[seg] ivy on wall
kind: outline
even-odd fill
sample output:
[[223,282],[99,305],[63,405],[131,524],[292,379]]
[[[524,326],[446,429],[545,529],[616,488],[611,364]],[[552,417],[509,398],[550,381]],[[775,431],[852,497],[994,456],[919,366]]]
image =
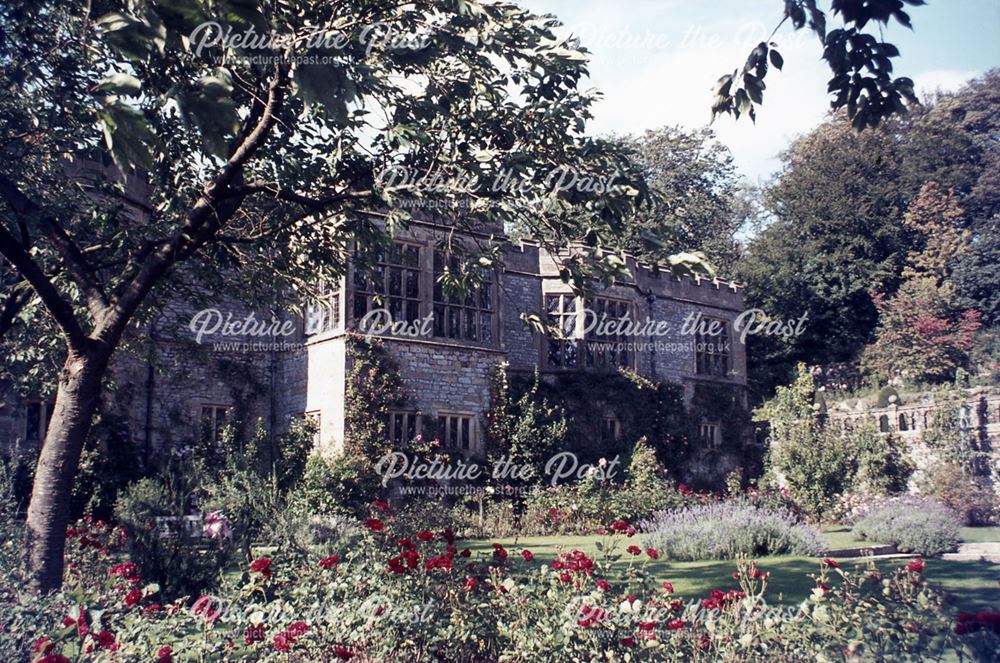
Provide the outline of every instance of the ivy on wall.
[[391,449],[391,439],[388,424],[388,415],[391,408],[401,406],[406,402],[406,395],[398,366],[388,353],[382,341],[350,333],[346,340],[346,350],[349,363],[345,385],[345,431],[344,452],[358,459],[362,463],[364,471],[372,471],[379,458]]
[[[684,462],[690,455],[694,428],[683,403],[683,391],[679,385],[655,382],[630,371],[623,371],[613,373],[568,372],[543,374],[537,384],[537,397],[562,410],[567,422],[567,433],[561,447],[553,451],[572,450],[581,457],[581,462],[591,462],[620,455],[625,462],[638,438],[645,436],[660,458],[669,459],[669,470],[683,476]],[[509,378],[511,391],[516,399],[533,387],[535,381],[532,373],[512,373]],[[602,437],[604,417],[614,417],[620,423],[621,431],[617,439]]]

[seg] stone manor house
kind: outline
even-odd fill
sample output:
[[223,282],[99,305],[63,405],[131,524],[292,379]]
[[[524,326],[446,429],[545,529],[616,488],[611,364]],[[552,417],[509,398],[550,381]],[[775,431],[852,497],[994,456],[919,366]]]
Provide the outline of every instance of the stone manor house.
[[[197,304],[177,300],[164,307],[148,325],[147,354],[120,353],[114,368],[117,388],[111,398],[127,425],[127,434],[145,458],[186,443],[199,434],[215,435],[228,420],[249,426],[260,420],[270,431],[283,431],[294,418],[308,417],[318,424],[317,445],[325,453],[335,452],[343,445],[345,380],[350,363],[345,339],[373,309],[387,309],[395,321],[425,322],[418,336],[384,334],[386,348],[398,365],[412,406],[391,413],[388,427],[394,442],[414,437],[430,419],[444,446],[473,453],[482,448],[492,370],[504,361],[512,373],[532,374],[538,368],[543,380],[567,372],[593,378],[625,368],[653,380],[681,385],[689,402],[703,384],[727,388],[746,406],[746,355],[732,324],[744,309],[739,288],[718,280],[674,277],[629,260],[630,276],[588,298],[577,297],[559,277],[558,259],[528,242],[506,250],[502,267],[488,274],[474,290],[461,297],[449,296],[437,279],[457,259],[441,248],[446,237],[455,243],[455,229],[439,221],[413,220],[376,259],[368,271],[351,264],[342,278],[322,285],[322,297],[297,316],[290,311],[254,312],[256,321],[279,320],[280,331],[268,337],[227,334],[221,321],[244,319],[248,312],[223,293]],[[28,399],[0,398],[0,442],[38,444],[44,437],[51,404],[44,399]],[[706,450],[721,449],[727,435],[739,446],[746,439],[725,413],[702,408],[697,415],[698,444]],[[600,410],[602,403],[594,402],[589,434],[595,439],[619,439],[626,413]],[[643,336],[587,324],[588,316],[611,320],[626,318],[637,323],[662,322],[658,336]],[[535,312],[566,333],[560,337],[532,331],[520,314]],[[717,325],[715,335],[682,333],[683,323],[695,319]],[[464,232],[459,241],[489,240],[487,233]]]

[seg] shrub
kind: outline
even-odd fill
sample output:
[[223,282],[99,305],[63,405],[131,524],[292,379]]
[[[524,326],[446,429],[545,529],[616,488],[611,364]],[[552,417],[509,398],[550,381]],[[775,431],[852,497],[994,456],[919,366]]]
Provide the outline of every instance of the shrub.
[[[732,584],[689,603],[676,599],[647,572],[650,554],[628,555],[627,572],[619,575],[610,567],[630,538],[617,526],[601,554],[593,558],[577,550],[562,551],[551,564],[496,544],[491,552],[464,556],[448,531],[400,531],[392,516],[380,512],[356,544],[321,559],[288,561],[279,550],[244,567],[243,574],[231,574],[217,595],[159,606],[157,588],[136,577],[121,578],[122,565],[66,588],[75,601],[36,602],[30,620],[9,606],[0,606],[3,625],[17,623],[20,648],[8,660],[37,659],[44,654],[69,656],[82,661],[416,661],[482,661],[629,660],[633,661],[870,660],[927,660],[985,658],[997,647],[996,615],[987,612],[954,620],[946,610],[942,595],[923,581],[921,564],[883,571],[873,564],[850,571],[820,563],[812,596],[800,605],[777,611],[767,604],[768,572],[752,562],[738,561]],[[115,561],[94,553],[93,560],[110,565]],[[27,651],[42,637],[37,655]]]
[[855,522],[853,532],[859,538],[884,544],[895,545],[899,551],[915,553],[926,556],[933,556],[956,549],[961,540],[959,519],[955,513],[943,505],[913,496],[902,496],[881,500],[853,514]]
[[189,516],[201,514],[196,505],[201,496],[201,475],[197,465],[173,458],[165,469],[159,476],[139,480],[128,487],[119,497],[115,506],[115,516],[127,533],[129,555],[138,565],[143,576],[157,582],[167,596],[179,596],[198,592],[212,586],[233,552],[228,540],[223,536],[205,541],[199,528],[191,530]]
[[803,523],[788,510],[773,511],[760,508],[744,500],[732,500],[724,502],[661,512],[641,524],[641,529],[648,544],[676,560],[732,559],[740,555],[757,556],[780,554],[818,555],[825,549],[818,531]]
[[953,462],[943,462],[937,464],[925,473],[918,484],[921,494],[950,508],[958,514],[964,524],[971,526],[996,525],[1000,510],[997,497],[991,488],[972,479],[963,471],[961,466]]

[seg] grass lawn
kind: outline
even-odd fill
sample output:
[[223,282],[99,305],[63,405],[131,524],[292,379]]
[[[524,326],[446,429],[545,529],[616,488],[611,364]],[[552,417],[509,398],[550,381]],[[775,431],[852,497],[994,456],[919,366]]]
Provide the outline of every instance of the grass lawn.
[[1000,527],[962,527],[961,532],[963,541],[973,543],[996,542],[1000,542]]
[[[950,593],[958,609],[969,611],[991,607],[1000,609],[1000,564],[955,562],[933,559],[927,561],[925,575],[934,582]],[[732,560],[687,562],[662,560],[647,560],[647,568],[658,581],[671,581],[679,598],[703,598],[713,589],[730,589],[736,586],[731,576],[736,564]],[[768,589],[769,600],[774,603],[795,604],[807,598],[814,584],[807,574],[819,572],[819,559],[805,557],[778,556],[758,558],[757,563],[762,570],[771,572]],[[490,554],[493,542],[500,542],[515,556],[522,549],[530,549],[539,561],[550,563],[560,550],[575,548],[600,558],[595,545],[606,538],[597,536],[555,536],[547,537],[466,541],[456,545],[470,547],[474,553]],[[853,541],[847,532],[834,531],[823,536],[834,536],[837,547],[852,547],[865,544]],[[890,559],[878,562],[884,569],[904,565],[906,559]],[[619,545],[618,552],[624,556],[615,563],[623,570],[632,557],[624,553],[625,545]],[[862,560],[839,560],[848,567]],[[643,555],[637,559],[646,560]]]

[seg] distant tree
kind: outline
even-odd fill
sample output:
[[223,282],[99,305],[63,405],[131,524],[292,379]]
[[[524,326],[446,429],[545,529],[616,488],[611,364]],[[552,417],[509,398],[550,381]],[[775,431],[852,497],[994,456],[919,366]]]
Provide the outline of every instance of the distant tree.
[[901,223],[909,193],[899,187],[902,154],[896,137],[886,125],[857,134],[842,113],[796,141],[782,156],[784,168],[764,193],[763,203],[773,220],[750,241],[737,269],[738,280],[746,284],[747,305],[763,308],[770,317],[792,320],[807,314],[804,334],[794,338],[752,337],[749,345],[750,369],[760,395],[766,396],[776,384],[787,383],[796,362],[805,361],[811,364],[852,361],[869,340],[877,320],[877,312],[868,293],[873,289],[890,292],[896,289],[907,254],[914,242],[913,233]]
[[732,269],[739,256],[739,246],[735,236],[747,216],[747,204],[741,195],[740,182],[730,151],[717,140],[713,131],[707,128],[688,130],[677,127],[663,127],[628,139],[628,143],[635,151],[638,164],[646,179],[654,204],[637,213],[625,238],[625,248],[641,257],[661,262],[670,254],[682,251],[701,251],[721,274],[731,276]]
[[952,380],[957,369],[968,364],[968,353],[972,349],[982,314],[974,310],[960,310],[955,304],[950,280],[952,265],[968,248],[971,232],[962,229],[965,216],[955,193],[942,191],[939,183],[931,182],[925,185],[904,216],[904,224],[920,236],[921,249],[910,251],[903,273],[904,281],[896,294],[873,293],[872,299],[880,314],[875,341],[864,350],[861,359],[862,369],[880,380],[899,379],[920,383]]
[[967,365],[969,351],[973,348],[976,334],[981,326],[979,311],[969,310],[955,313],[942,296],[941,290],[925,279],[905,283],[898,292],[891,296],[873,292],[872,297],[879,313],[879,322],[874,343],[867,347],[861,357],[861,369],[882,382],[897,378],[910,384],[940,383],[952,379],[957,368]]

